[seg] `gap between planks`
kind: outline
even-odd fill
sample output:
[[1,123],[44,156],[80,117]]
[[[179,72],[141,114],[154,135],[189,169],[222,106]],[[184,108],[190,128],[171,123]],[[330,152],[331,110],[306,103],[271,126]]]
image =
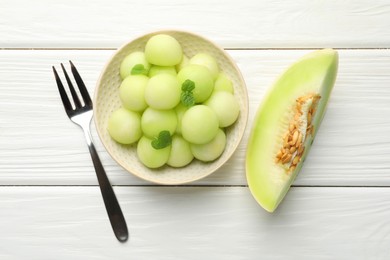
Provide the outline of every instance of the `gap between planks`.
[[[147,184],[143,184],[145,185],[139,184],[141,185],[112,185],[112,187],[147,187],[170,188],[208,188],[212,187],[217,188],[235,188],[239,187],[244,188],[248,188],[248,185],[209,185],[205,184],[195,185],[169,185]],[[382,185],[367,186],[361,185],[350,185],[352,186],[344,185],[292,185],[291,188],[390,188],[390,186]],[[89,185],[0,185],[0,188],[5,187],[16,187],[14,188],[23,187],[99,187],[99,185],[94,185]]]
[[[115,50],[118,48],[88,48],[90,47],[82,48],[76,48],[78,47],[72,48],[73,47],[67,48],[25,48],[27,47],[20,48],[14,47],[16,48],[0,48],[1,51],[6,51],[8,50],[13,51],[17,50],[24,51],[35,51],[33,50],[41,51],[43,50],[50,51],[65,50],[63,51],[74,50],[83,50],[87,51],[92,50],[103,50],[101,51],[110,50]],[[258,47],[260,48],[222,48],[225,50],[246,50],[251,51],[256,50],[261,51],[268,50],[272,51],[277,50],[285,51],[283,50],[317,50],[323,48],[330,48],[328,47],[319,47],[291,48],[264,48]],[[357,47],[354,47],[350,48],[333,48],[331,49],[338,50],[389,50],[390,48],[390,47],[384,48],[371,48]]]

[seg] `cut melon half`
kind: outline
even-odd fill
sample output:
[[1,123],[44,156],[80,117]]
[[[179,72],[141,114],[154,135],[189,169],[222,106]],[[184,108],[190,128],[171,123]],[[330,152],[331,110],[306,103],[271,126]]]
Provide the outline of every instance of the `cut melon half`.
[[246,174],[249,187],[252,194],[258,203],[267,211],[273,212],[283,199],[301,168],[304,160],[308,153],[324,114],[328,100],[336,79],[338,64],[338,53],[331,49],[324,49],[309,53],[295,63],[284,72],[274,84],[260,106],[255,117],[248,143],[246,158]]

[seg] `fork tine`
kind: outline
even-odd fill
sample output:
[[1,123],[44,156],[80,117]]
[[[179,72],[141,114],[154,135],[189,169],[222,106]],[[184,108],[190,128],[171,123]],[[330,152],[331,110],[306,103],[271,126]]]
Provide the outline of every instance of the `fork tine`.
[[71,69],[77,84],[79,88],[81,94],[84,100],[84,103],[88,106],[92,107],[92,102],[87,89],[81,77],[73,63],[70,60]]
[[66,111],[67,112],[70,110],[72,110],[72,106],[67,95],[63,85],[54,66],[52,66],[56,81],[58,88],[63,104]]
[[61,66],[65,76],[67,82],[72,96],[75,104],[76,109],[77,108],[81,108],[82,106],[79,98],[77,94],[69,77],[67,73],[63,64],[61,62]]

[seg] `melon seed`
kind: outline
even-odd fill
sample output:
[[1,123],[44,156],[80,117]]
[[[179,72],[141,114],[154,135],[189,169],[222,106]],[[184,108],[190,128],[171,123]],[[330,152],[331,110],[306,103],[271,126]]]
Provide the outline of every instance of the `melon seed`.
[[[284,164],[290,161],[292,157],[292,155],[290,154],[285,154],[286,156],[283,156],[282,158],[282,163]],[[284,157],[286,158],[283,159],[283,157]]]
[[294,165],[298,164],[298,163],[300,160],[300,156],[296,156],[293,160],[292,164]]

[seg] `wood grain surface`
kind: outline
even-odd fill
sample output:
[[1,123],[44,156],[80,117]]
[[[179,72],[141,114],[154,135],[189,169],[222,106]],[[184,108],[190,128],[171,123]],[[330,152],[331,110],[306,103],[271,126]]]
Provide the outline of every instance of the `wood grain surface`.
[[274,214],[270,214],[261,209],[250,196],[248,188],[242,187],[158,187],[115,187],[116,192],[126,218],[131,236],[129,242],[125,244],[118,243],[112,233],[97,187],[2,187],[0,191],[0,230],[0,258],[5,259],[193,259],[372,259],[386,259],[390,253],[390,225],[388,215],[390,208],[390,190],[386,188],[292,188],[288,197]]
[[[390,225],[390,29],[390,2],[386,0],[310,1],[306,0],[286,1],[245,0],[151,1],[103,0],[83,1],[15,0],[1,2],[0,16],[0,259],[142,259],[385,259],[389,259]],[[104,208],[91,160],[80,129],[69,121],[64,112],[50,67],[72,60],[78,68],[91,94],[104,64],[118,47],[137,36],[161,29],[177,29],[198,33],[225,48],[241,69],[249,91],[250,112],[247,130],[239,149],[222,169],[203,180],[180,187],[152,185],[133,176],[118,166],[105,151],[92,124],[93,138],[127,220],[130,233],[130,240],[123,245],[115,239]],[[264,95],[279,74],[298,58],[315,49],[326,47],[337,48],[340,56],[339,72],[325,117],[312,149],[299,176],[275,214],[266,213],[253,199],[247,187],[244,168],[246,144],[254,115]]]
[[33,3],[27,0],[14,0],[3,3],[0,9],[0,48],[116,48],[128,40],[145,33],[161,29],[177,29],[195,32],[207,37],[226,48],[318,48],[324,47],[361,48],[389,48],[390,32],[387,28],[390,23],[390,3],[386,0],[349,0],[343,1],[333,0],[327,1],[317,0],[313,1],[303,0],[288,1],[246,0],[241,1],[231,0],[220,1],[216,0],[179,1],[171,0],[161,3],[150,0],[137,1],[117,0],[107,1],[103,0],[83,1],[74,0],[62,1],[38,0]]

